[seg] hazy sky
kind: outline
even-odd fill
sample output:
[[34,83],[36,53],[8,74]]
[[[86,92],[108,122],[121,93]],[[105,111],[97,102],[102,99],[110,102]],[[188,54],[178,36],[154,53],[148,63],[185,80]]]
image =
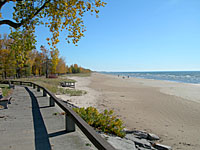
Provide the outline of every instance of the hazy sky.
[[[60,56],[65,57],[67,64],[76,63],[84,67],[97,71],[141,71],[192,70],[200,70],[200,0],[107,0],[108,3],[106,7],[101,9],[98,20],[95,15],[91,16],[89,13],[84,18],[87,29],[84,39],[83,37],[76,48],[73,44],[67,44],[64,39],[65,39],[64,32],[60,38],[60,42],[57,46],[60,52]],[[37,45],[38,50],[41,44],[48,47],[45,39],[49,36],[48,30],[43,27],[36,27]],[[12,10],[8,6],[12,5],[12,3],[2,8],[3,17],[6,18]],[[0,33],[9,33],[9,27],[3,24],[0,28]]]

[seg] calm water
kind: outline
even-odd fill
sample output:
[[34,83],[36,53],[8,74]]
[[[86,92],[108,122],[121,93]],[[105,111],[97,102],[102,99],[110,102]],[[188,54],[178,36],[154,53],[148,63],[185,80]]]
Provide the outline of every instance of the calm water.
[[172,72],[104,72],[102,73],[108,74],[124,76],[126,76],[140,78],[150,79],[161,80],[175,81],[178,82],[191,83],[200,84],[200,71],[172,71],[174,72],[170,71]]

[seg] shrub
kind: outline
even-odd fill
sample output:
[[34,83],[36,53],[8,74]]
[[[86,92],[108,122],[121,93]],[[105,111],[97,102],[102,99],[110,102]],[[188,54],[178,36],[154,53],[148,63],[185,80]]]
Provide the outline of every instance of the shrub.
[[125,136],[125,132],[123,132],[124,127],[123,124],[122,120],[119,119],[114,116],[113,115],[113,111],[111,110],[109,111],[105,109],[103,113],[99,113],[97,109],[93,107],[89,107],[87,108],[73,108],[74,111],[78,114],[90,125],[98,130],[99,130],[105,133],[108,133],[116,135],[120,137],[124,137]]

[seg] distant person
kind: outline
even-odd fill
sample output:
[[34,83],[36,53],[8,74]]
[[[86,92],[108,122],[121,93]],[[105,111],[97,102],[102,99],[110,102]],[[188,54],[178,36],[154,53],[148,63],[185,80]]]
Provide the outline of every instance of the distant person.
[[118,76],[119,78],[119,75]]
[[129,79],[129,76],[128,77]]
[[123,76],[122,78],[124,79],[126,77]]

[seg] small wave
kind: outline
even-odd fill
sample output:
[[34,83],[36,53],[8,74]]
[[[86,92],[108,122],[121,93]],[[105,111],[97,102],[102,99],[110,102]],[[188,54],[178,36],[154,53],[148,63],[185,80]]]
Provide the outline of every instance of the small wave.
[[118,75],[118,74],[122,76],[127,76],[139,78],[153,79],[158,80],[164,80],[180,82],[190,83],[194,83],[196,84],[200,83],[200,71],[183,71],[185,72],[182,71],[178,72],[126,72],[109,72],[109,74]]

